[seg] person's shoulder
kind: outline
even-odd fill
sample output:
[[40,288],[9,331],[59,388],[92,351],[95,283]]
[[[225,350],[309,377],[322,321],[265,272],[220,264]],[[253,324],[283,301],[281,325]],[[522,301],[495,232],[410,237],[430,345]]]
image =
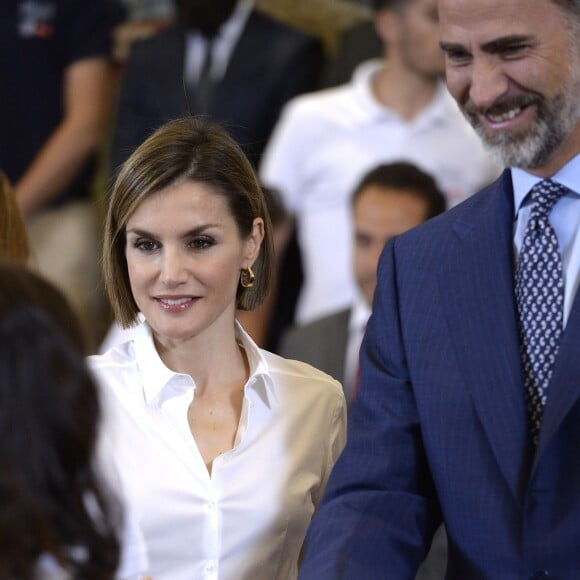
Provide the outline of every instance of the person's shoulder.
[[337,397],[339,400],[344,398],[342,387],[338,381],[329,375],[307,363],[295,360],[288,359],[274,353],[261,350],[262,354],[267,362],[269,373],[275,384],[283,384],[292,389],[305,389],[316,396],[325,394],[332,398]]
[[134,346],[132,341],[128,341],[121,344],[116,345],[101,354],[91,355],[87,357],[87,363],[92,371],[98,373],[116,369],[131,367],[135,366],[136,362],[134,350]]
[[287,330],[285,334],[290,341],[301,341],[309,337],[326,336],[329,330],[335,329],[338,325],[343,323],[348,324],[348,322],[351,310],[348,308],[321,317],[302,325],[296,325]]
[[478,192],[456,206],[412,229],[397,237],[396,244],[399,249],[423,243],[427,246],[433,246],[438,241],[449,237],[457,228],[461,228],[465,225],[477,223],[490,212],[496,211],[498,196],[512,195],[511,176],[509,169],[505,169],[498,178]]
[[288,120],[295,122],[305,122],[309,127],[334,126],[349,125],[349,115],[352,111],[354,105],[352,88],[350,84],[345,84],[337,87],[333,87],[303,94],[291,99],[285,108],[285,115]]
[[139,366],[135,354],[133,340],[113,347],[104,353],[87,357],[87,363],[99,389],[101,402],[106,415],[110,418],[117,417],[120,408],[132,409],[138,401],[142,401],[142,390],[139,372]]

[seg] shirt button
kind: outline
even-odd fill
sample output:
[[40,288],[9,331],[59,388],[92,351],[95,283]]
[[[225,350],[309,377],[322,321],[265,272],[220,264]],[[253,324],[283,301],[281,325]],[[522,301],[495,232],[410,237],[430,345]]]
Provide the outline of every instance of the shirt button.
[[207,573],[212,574],[214,574],[216,571],[216,565],[215,561],[211,561],[207,563],[206,568],[205,568]]
[[216,505],[215,502],[210,502],[208,505],[209,509],[212,511],[214,511],[216,509]]

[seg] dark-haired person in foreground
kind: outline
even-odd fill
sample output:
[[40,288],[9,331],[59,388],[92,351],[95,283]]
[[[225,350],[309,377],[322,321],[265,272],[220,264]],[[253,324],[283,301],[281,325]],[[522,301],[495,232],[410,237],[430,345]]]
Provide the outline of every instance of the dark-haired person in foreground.
[[435,528],[444,521],[449,540],[448,580],[577,579],[580,568],[580,301],[580,51],[580,3],[576,0],[439,0],[442,47],[445,53],[448,88],[483,140],[500,155],[508,167],[496,182],[461,205],[389,243],[382,255],[372,314],[363,344],[360,392],[350,414],[348,444],[330,478],[326,495],[309,531],[301,579],[411,579],[428,549]]
[[97,473],[95,465],[97,434],[101,414],[97,390],[85,365],[81,328],[67,301],[51,284],[22,266],[0,259],[0,469],[0,578],[66,580],[80,578],[104,580],[116,578],[135,580],[146,571],[147,563],[143,541],[130,519],[123,515],[109,488],[114,482]]
[[112,191],[104,239],[104,276],[118,323],[124,326],[136,324],[138,312],[144,316],[131,340],[89,360],[110,409],[103,432],[126,487],[128,498],[143,527],[152,573],[155,580],[188,580],[199,578],[270,580],[295,579],[306,530],[345,439],[345,401],[339,382],[306,364],[287,360],[258,348],[235,318],[237,308],[249,310],[259,305],[266,295],[272,280],[273,241],[266,203],[252,166],[232,137],[217,126],[187,117],[162,126],[133,153],[121,170]]

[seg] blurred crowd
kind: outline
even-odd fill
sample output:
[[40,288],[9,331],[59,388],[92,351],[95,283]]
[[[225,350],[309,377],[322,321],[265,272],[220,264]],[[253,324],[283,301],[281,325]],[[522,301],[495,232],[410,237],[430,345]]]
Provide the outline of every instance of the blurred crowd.
[[492,179],[498,170],[451,104],[441,80],[444,62],[437,44],[435,3],[424,1],[417,10],[399,18],[389,2],[299,2],[199,1],[93,0],[81,6],[71,0],[40,3],[12,0],[3,4],[2,30],[14,56],[1,64],[3,105],[1,114],[0,165],[12,185],[27,226],[33,264],[67,294],[81,318],[91,349],[97,350],[110,329],[111,316],[100,278],[100,233],[110,187],[121,164],[141,141],[163,122],[185,115],[202,115],[221,124],[233,135],[255,166],[268,193],[276,234],[278,274],[273,296],[256,312],[240,316],[259,344],[276,350],[283,333],[295,323],[302,324],[349,306],[356,293],[352,267],[350,197],[364,173],[385,162],[410,161],[434,177],[451,207]]

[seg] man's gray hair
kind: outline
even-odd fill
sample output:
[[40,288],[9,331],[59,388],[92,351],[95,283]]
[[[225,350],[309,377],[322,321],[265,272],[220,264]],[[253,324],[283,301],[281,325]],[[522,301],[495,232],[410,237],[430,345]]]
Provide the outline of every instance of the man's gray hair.
[[580,20],[580,0],[550,0],[555,4],[561,7],[565,11],[569,14],[573,16],[576,20]]
[[[573,45],[572,51],[579,55],[580,53],[580,0],[549,0],[554,4],[555,4],[561,8],[569,18],[567,20],[569,29],[572,37]],[[574,40],[575,42],[575,49],[574,46]]]

